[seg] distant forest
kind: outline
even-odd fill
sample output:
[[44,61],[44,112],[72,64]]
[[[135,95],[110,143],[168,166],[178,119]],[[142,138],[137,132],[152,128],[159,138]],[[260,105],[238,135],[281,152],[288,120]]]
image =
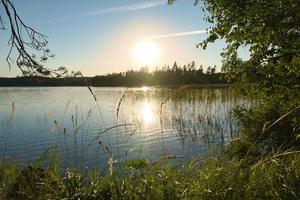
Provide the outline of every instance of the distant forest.
[[223,77],[223,73],[216,73],[216,66],[210,67],[204,72],[201,64],[198,68],[194,61],[184,66],[179,66],[175,61],[172,67],[166,66],[162,68],[158,68],[153,71],[149,71],[147,67],[144,67],[137,71],[131,70],[124,72],[116,73],[112,73],[104,75],[100,75],[92,77],[85,77],[84,81],[82,77],[77,77],[72,73],[61,78],[35,77],[30,76],[11,78],[0,78],[0,86],[86,86],[85,80],[87,80],[88,84],[92,86],[145,86],[143,85],[152,86],[175,86],[195,84],[196,85],[202,85],[227,84]]

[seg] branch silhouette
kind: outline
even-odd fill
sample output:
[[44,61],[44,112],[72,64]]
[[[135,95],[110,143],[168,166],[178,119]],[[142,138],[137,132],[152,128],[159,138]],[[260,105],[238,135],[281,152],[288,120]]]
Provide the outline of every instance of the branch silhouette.
[[[4,13],[0,17],[0,30],[9,31],[10,37],[8,41],[9,51],[6,60],[10,69],[13,63],[19,68],[24,76],[39,76],[60,77],[68,72],[65,67],[60,67],[56,69],[47,68],[41,64],[45,62],[50,58],[55,57],[47,47],[48,42],[47,40],[47,36],[39,32],[33,28],[25,24],[19,15],[14,5],[11,0],[1,0],[2,5],[4,9]],[[38,59],[34,52],[40,55]]]

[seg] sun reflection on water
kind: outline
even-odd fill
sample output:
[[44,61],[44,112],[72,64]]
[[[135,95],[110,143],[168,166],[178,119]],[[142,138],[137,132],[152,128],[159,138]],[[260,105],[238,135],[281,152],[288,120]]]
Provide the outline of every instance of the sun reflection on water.
[[141,90],[145,92],[149,90],[150,89],[146,86],[142,86],[144,87],[141,87]]
[[144,123],[148,124],[154,121],[154,118],[153,105],[151,104],[146,100],[145,100],[142,105],[141,110],[141,115]]

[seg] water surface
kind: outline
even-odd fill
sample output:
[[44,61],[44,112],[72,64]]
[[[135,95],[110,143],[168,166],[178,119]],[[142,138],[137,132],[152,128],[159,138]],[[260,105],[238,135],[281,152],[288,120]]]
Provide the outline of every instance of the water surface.
[[0,89],[0,159],[11,159],[20,161],[33,162],[44,151],[52,147],[59,151],[62,165],[80,168],[90,167],[106,169],[108,157],[113,157],[116,166],[128,159],[144,157],[150,162],[155,162],[168,158],[175,158],[179,163],[196,156],[204,157],[221,150],[226,142],[237,133],[235,122],[230,113],[235,105],[244,104],[244,101],[236,97],[227,89],[178,89],[156,88],[93,88],[97,102],[86,87],[6,87]]

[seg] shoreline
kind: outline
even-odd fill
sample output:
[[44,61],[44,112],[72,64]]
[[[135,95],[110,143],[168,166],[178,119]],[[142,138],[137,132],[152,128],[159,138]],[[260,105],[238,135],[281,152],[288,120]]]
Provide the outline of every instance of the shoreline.
[[[131,86],[123,85],[113,85],[115,86],[109,85],[104,85],[100,86],[96,85],[88,85],[95,88],[116,88],[120,87],[133,88],[150,87],[148,88],[167,88],[176,89],[181,88],[192,89],[211,88],[227,88],[231,86],[231,84],[189,84],[185,85],[135,85]],[[0,85],[0,87],[4,88],[13,87],[19,87],[24,88],[37,87],[35,88],[42,87],[88,87],[85,85],[45,85],[41,84],[37,85],[10,85],[6,84],[8,85]]]

